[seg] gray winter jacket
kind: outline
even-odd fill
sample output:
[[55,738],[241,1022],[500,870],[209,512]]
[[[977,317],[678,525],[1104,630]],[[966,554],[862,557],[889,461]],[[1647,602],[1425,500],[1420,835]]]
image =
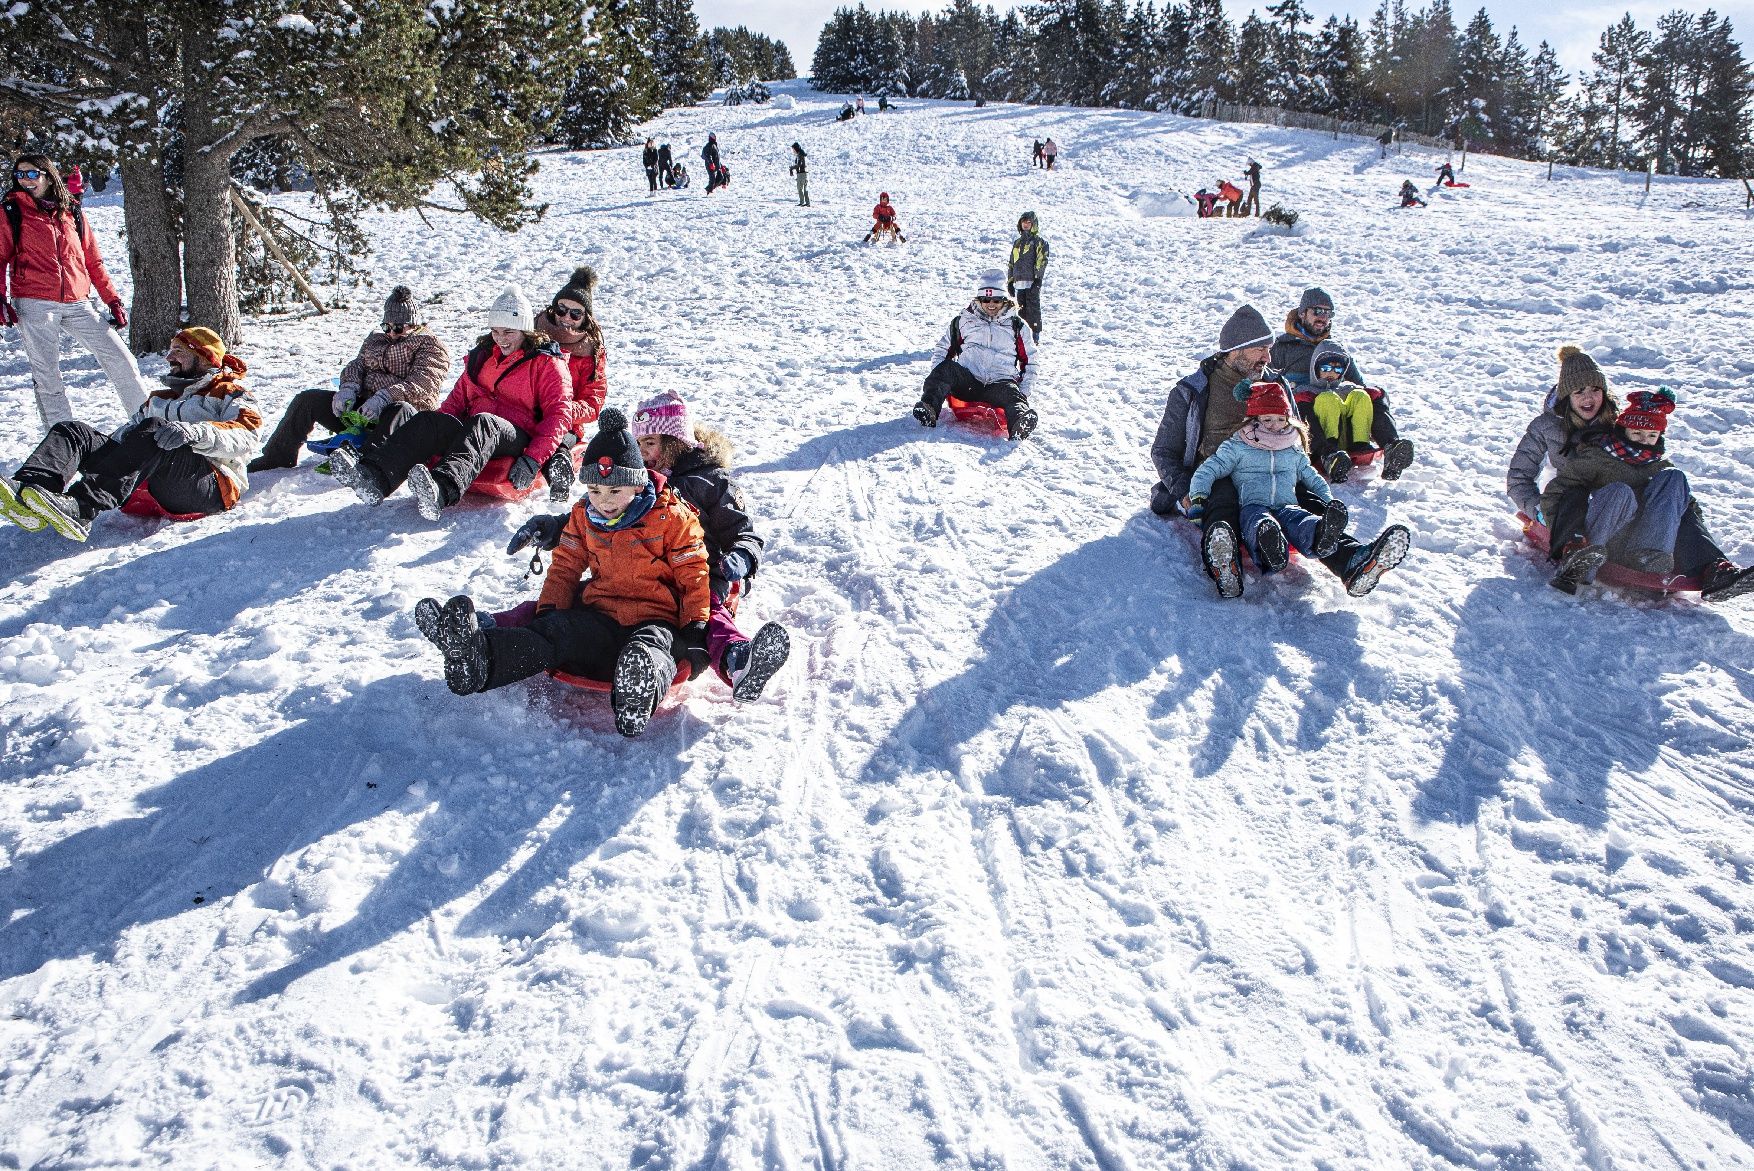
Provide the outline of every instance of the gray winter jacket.
[[1541,495],[1540,479],[1544,465],[1550,465],[1556,473],[1569,458],[1566,450],[1572,431],[1567,419],[1548,408],[1530,422],[1510,462],[1506,483],[1508,494],[1519,510],[1530,517],[1536,517]]
[[1214,355],[1201,362],[1198,370],[1179,381],[1170,393],[1151,451],[1152,462],[1160,478],[1152,493],[1152,509],[1162,515],[1172,515],[1179,507],[1179,501],[1186,495],[1196,466],[1211,373],[1223,356]]

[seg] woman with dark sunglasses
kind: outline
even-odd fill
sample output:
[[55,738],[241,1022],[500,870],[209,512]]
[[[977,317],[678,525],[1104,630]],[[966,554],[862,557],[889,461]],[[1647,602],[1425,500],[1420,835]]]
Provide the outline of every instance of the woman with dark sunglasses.
[[[89,225],[54,164],[43,154],[24,154],[13,164],[11,185],[3,199],[6,224],[0,227],[0,324],[19,327],[44,428],[74,420],[74,413],[59,372],[60,335],[67,332],[94,354],[130,418],[153,391],[142,378],[132,353],[116,331],[127,326],[127,314],[106,270]],[[94,291],[109,310],[109,321],[104,320],[91,298]]]
[[587,427],[598,418],[606,399],[606,353],[601,329],[594,316],[593,299],[598,277],[593,267],[587,265],[576,268],[548,307],[536,316],[536,328],[554,342],[566,357],[570,390],[566,427],[560,438],[560,444],[541,469],[548,484],[550,501],[568,501],[575,477],[571,451],[585,440]]
[[397,285],[384,304],[382,324],[365,341],[356,357],[341,371],[338,390],[312,389],[295,395],[260,455],[248,465],[249,473],[297,466],[301,447],[317,424],[338,435],[351,429],[344,415],[351,412],[376,425],[392,407],[410,417],[417,412],[436,410],[441,400],[450,359],[446,345],[424,325],[412,289]]

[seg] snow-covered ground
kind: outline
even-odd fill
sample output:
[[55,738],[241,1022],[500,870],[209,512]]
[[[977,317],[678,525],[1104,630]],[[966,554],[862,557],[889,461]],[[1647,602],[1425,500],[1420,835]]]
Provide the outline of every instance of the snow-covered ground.
[[[648,198],[635,149],[543,156],[544,222],[512,237],[457,220],[375,219],[377,289],[340,314],[251,323],[243,353],[269,416],[351,357],[391,283],[411,282],[458,354],[507,282],[546,299],[580,261],[598,265],[614,404],[673,386],[733,439],[769,548],[748,613],[794,630],[794,660],[753,707],[702,680],[633,742],[617,736],[599,697],[544,683],[458,700],[410,618],[415,599],[464,591],[499,606],[533,591],[502,544],[532,508],[471,503],[427,527],[404,494],[371,511],[308,469],[262,475],[234,513],[182,526],[106,516],[88,544],[0,530],[0,1166],[710,1168],[1721,1168],[1754,1166],[1754,610],[1556,593],[1521,547],[1502,490],[1504,464],[1572,341],[1594,353],[1620,391],[1667,382],[1681,397],[1670,438],[1732,556],[1754,558],[1749,221],[1734,185],[1562,171],[1481,156],[1426,212],[1390,212],[1401,177],[1429,182],[1435,158],[1312,134],[1130,113],[922,103],[837,126],[838,100],[792,85],[796,108],[687,109],[653,124],[697,173],[692,190]],[[1365,600],[1298,566],[1236,603],[1216,599],[1186,531],[1147,512],[1148,446],[1166,395],[1244,299],[1276,321],[1315,282],[1424,455],[1402,482],[1343,487],[1361,531],[1408,523],[1416,551]],[[1030,207],[1053,243],[1035,437],[1019,446],[909,419],[931,344]],[[1303,237],[1175,215],[1177,193],[1240,171],[1250,154],[1266,165],[1267,196],[1306,215]],[[22,460],[36,429],[22,353],[0,339],[0,468]],[[87,418],[120,421],[93,362],[68,354],[69,381]],[[859,246],[878,189],[899,203],[907,246]],[[708,199],[695,150],[717,129],[735,186]],[[810,150],[814,209],[798,209],[786,168],[794,138]],[[114,195],[92,205],[108,257],[123,256]],[[1056,173],[1029,168],[1029,141],[1050,132],[1064,147]]]

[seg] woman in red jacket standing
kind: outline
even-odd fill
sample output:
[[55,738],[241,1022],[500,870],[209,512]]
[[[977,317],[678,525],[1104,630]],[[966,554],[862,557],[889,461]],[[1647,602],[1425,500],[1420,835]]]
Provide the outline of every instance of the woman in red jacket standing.
[[[466,356],[464,371],[438,410],[414,412],[401,403],[385,411],[373,436],[356,454],[347,447],[336,448],[329,458],[335,478],[354,490],[363,503],[376,504],[406,481],[423,518],[436,522],[442,509],[455,504],[492,458],[515,457],[507,478],[519,490],[532,486],[543,464],[557,449],[569,419],[570,382],[562,353],[547,336],[536,331],[531,305],[518,290],[508,289],[497,298],[488,314],[489,331]],[[437,464],[429,470],[425,463],[436,456]]]
[[[143,381],[133,356],[116,331],[126,327],[128,316],[103,264],[90,228],[54,164],[41,154],[24,154],[13,164],[11,185],[3,199],[6,223],[0,226],[0,324],[18,326],[31,371],[39,412],[45,429],[75,418],[63,386],[58,365],[61,332],[71,334],[93,353],[114,386],[127,415],[131,417],[152,391]],[[109,309],[110,321],[105,321],[91,299],[93,291]]]

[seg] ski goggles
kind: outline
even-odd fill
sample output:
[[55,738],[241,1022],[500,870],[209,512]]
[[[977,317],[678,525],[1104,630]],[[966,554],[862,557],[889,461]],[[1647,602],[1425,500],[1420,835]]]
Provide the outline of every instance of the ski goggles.
[[35,181],[42,177],[43,172],[37,169],[19,170],[14,169],[13,176],[15,180],[22,179],[24,180]]
[[1316,368],[1318,373],[1328,373],[1343,374],[1347,368],[1345,362],[1329,361],[1323,361]]

